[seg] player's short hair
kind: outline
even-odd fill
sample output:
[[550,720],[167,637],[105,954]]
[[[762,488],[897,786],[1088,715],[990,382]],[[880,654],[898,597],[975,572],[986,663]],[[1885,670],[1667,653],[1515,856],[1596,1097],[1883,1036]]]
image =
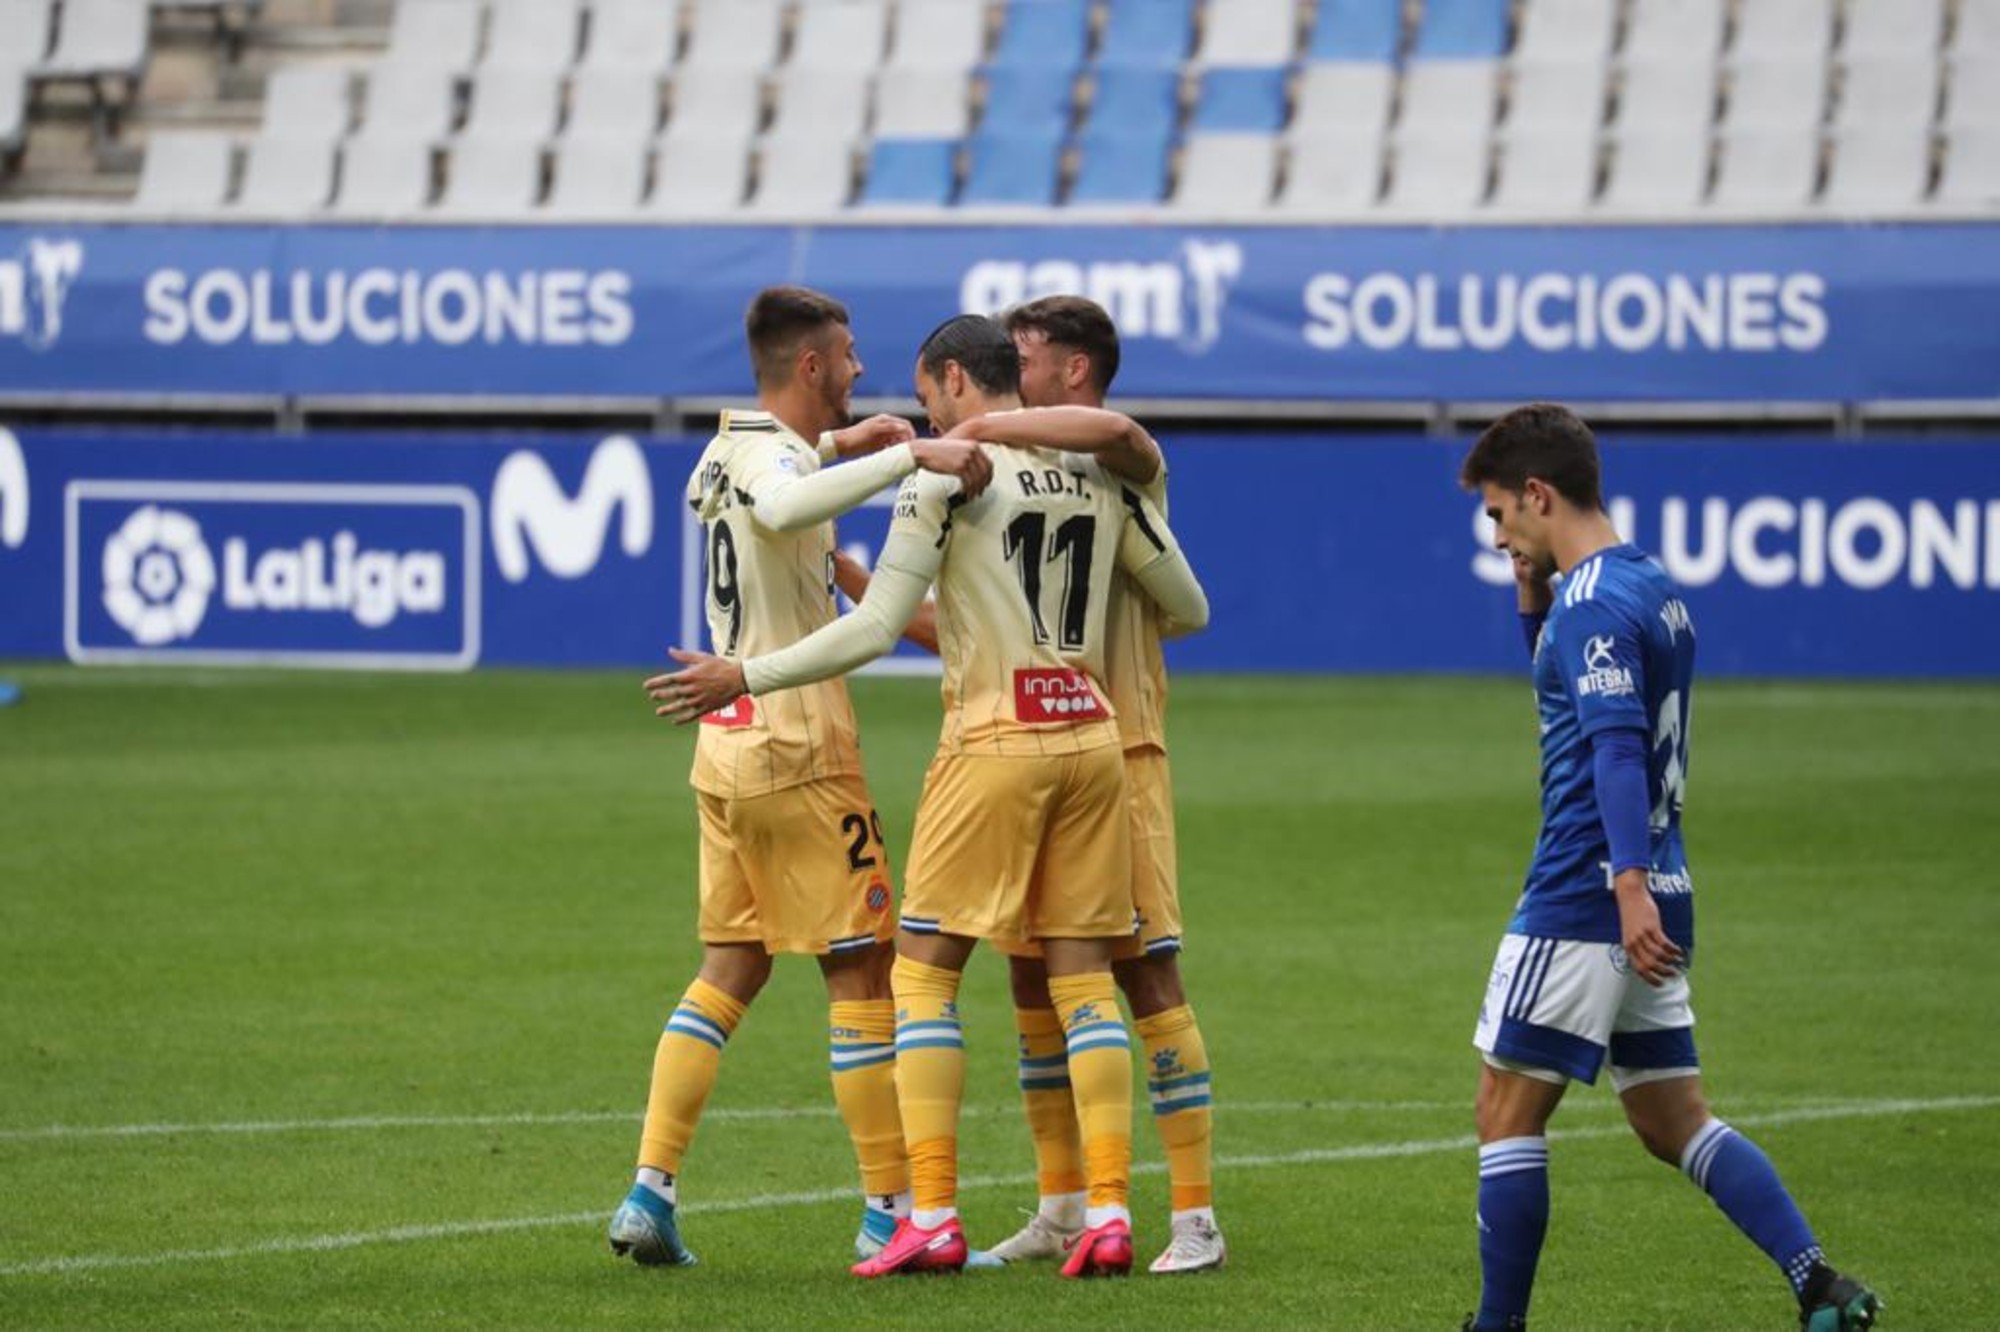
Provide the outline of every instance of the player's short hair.
[[1002,317],[1009,334],[1040,332],[1049,343],[1081,351],[1087,358],[1098,393],[1108,393],[1120,365],[1120,345],[1117,329],[1105,308],[1096,302],[1077,295],[1053,295],[1030,301],[1007,310]]
[[761,389],[777,386],[789,377],[801,345],[835,325],[848,326],[851,321],[846,307],[837,299],[805,287],[786,285],[767,288],[757,293],[745,313],[745,330],[757,383]]
[[1572,410],[1558,404],[1535,403],[1512,409],[1491,424],[1474,444],[1461,467],[1460,482],[1466,490],[1476,490],[1488,482],[1519,495],[1530,479],[1541,479],[1577,507],[1592,511],[1603,508],[1598,448],[1592,431]]
[[918,357],[927,377],[941,379],[946,363],[956,361],[979,389],[990,395],[1018,393],[1020,382],[1020,354],[1005,326],[993,317],[964,313],[945,321],[930,333],[923,343]]

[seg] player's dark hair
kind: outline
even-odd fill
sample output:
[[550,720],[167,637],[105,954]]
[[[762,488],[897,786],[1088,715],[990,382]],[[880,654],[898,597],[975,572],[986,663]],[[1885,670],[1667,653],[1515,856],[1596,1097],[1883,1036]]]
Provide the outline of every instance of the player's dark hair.
[[1020,387],[1020,354],[1005,327],[997,320],[983,315],[963,314],[944,321],[925,339],[920,351],[920,363],[928,377],[941,380],[946,362],[957,362],[978,388],[989,395],[1016,394]]
[[1595,438],[1588,426],[1569,408],[1552,403],[1535,403],[1513,409],[1494,421],[1481,435],[1463,461],[1460,484],[1471,491],[1489,482],[1518,495],[1530,479],[1540,479],[1580,509],[1595,510],[1603,508],[1598,450]]
[[745,316],[745,330],[758,387],[772,388],[782,384],[789,376],[798,353],[807,340],[818,336],[835,325],[849,326],[849,313],[840,300],[801,286],[776,286],[762,290],[752,299]]
[[1041,333],[1050,344],[1080,351],[1087,357],[1098,393],[1107,394],[1120,366],[1120,345],[1117,330],[1107,311],[1096,302],[1076,295],[1051,295],[1006,310],[1002,318],[1010,335],[1029,331]]

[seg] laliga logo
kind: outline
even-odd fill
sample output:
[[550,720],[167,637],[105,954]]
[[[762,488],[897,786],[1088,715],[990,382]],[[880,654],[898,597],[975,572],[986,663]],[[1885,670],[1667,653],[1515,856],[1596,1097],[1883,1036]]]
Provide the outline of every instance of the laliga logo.
[[200,626],[217,579],[215,565],[197,523],[185,514],[148,505],[133,512],[107,542],[103,553],[104,605],[111,618],[142,646],[158,646],[192,636]]
[[568,498],[551,470],[537,453],[523,450],[508,456],[496,474],[492,497],[492,532],[496,563],[509,582],[522,583],[530,574],[529,546],[549,572],[562,579],[579,579],[598,565],[615,511],[621,511],[620,545],[627,556],[645,555],[652,542],[654,514],[650,475],[642,451],[630,438],[618,436],[603,441],[592,455],[575,500]]
[[29,349],[41,351],[51,346],[60,338],[64,305],[69,289],[80,272],[84,256],[83,245],[73,240],[51,241],[31,237],[26,244],[24,259],[0,261],[0,335],[19,336]]
[[971,313],[994,313],[1029,300],[1056,294],[1084,295],[1104,307],[1124,337],[1169,340],[1191,355],[1205,353],[1219,341],[1230,288],[1242,276],[1244,261],[1241,246],[1232,241],[1187,240],[1182,244],[1179,262],[1104,261],[1081,263],[1060,258],[1030,262],[990,260],[974,264],[961,279],[960,310]]

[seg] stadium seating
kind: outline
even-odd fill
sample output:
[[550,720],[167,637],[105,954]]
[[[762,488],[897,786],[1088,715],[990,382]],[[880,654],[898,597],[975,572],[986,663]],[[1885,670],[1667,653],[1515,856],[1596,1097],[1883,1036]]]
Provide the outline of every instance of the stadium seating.
[[2000,205],[2000,124],[1990,122],[1957,125],[1949,133],[1937,195],[1938,202],[1991,209]]
[[652,218],[686,220],[730,216],[742,201],[748,165],[740,142],[701,135],[676,136],[671,133],[658,144],[654,187],[643,211]]
[[555,150],[551,188],[545,212],[554,219],[578,221],[629,220],[639,209],[645,191],[648,145],[623,134],[602,137],[578,133],[574,126]]
[[520,216],[532,210],[540,199],[542,187],[542,145],[513,135],[492,136],[468,134],[453,142],[445,189],[436,207],[439,213],[461,218]]
[[229,135],[204,131],[162,132],[154,134],[148,143],[134,206],[144,212],[173,216],[200,216],[218,213],[229,195],[234,167],[235,146]]
[[421,140],[383,135],[349,140],[341,154],[340,187],[332,207],[335,213],[351,217],[399,219],[419,214],[428,204],[432,188],[433,152],[430,143]]
[[[1624,215],[1839,210],[1984,207],[1982,136],[1956,137],[2000,120],[2000,0],[388,0],[386,45],[333,60],[303,46],[269,73],[256,138],[243,145],[243,197],[217,209],[294,216],[320,197],[344,215],[377,193],[401,212],[427,208],[428,184],[413,204],[411,153],[358,146],[396,140],[445,151],[441,211],[457,217],[485,194],[461,179],[489,153],[508,179],[492,200],[523,198],[524,155],[541,152],[549,199],[517,205],[547,214],[725,215],[732,207],[801,217],[853,208],[1111,205],[1246,217],[1262,194],[1279,216]],[[0,18],[20,46],[0,54],[0,175],[26,142],[32,80],[138,73],[147,63],[146,0],[0,0]],[[661,128],[666,191],[639,198]],[[698,188],[685,173],[733,153],[718,186]],[[838,144],[847,169],[804,161],[808,143]],[[581,183],[585,162],[616,163],[601,195]],[[330,162],[360,163],[358,196]],[[174,196],[173,209],[197,208],[206,188]],[[796,189],[775,175],[793,160],[803,164]]]

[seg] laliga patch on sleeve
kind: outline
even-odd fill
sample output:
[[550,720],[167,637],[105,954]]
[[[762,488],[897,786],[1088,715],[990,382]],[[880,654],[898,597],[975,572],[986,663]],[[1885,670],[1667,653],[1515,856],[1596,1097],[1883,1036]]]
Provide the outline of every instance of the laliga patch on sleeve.
[[755,721],[755,707],[753,698],[747,695],[737,699],[725,706],[701,717],[700,723],[728,729],[748,727]]
[[1073,722],[1108,718],[1111,714],[1086,673],[1067,668],[1031,668],[1015,670],[1014,687],[1017,720],[1025,723]]

